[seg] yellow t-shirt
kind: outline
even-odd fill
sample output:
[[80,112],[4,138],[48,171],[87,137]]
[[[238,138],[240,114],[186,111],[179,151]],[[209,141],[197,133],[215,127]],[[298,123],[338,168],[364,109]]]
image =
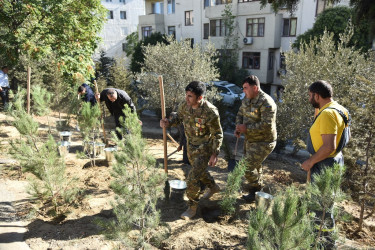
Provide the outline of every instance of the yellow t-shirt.
[[[311,139],[315,152],[317,152],[323,144],[322,134],[336,134],[336,148],[342,136],[342,133],[345,127],[345,123],[343,119],[339,113],[333,109],[324,109],[328,107],[333,107],[344,112],[345,115],[348,116],[348,112],[343,106],[339,105],[336,101],[332,101],[322,107],[319,111],[320,114],[310,129],[310,135]],[[337,154],[334,151],[329,157],[333,157]]]

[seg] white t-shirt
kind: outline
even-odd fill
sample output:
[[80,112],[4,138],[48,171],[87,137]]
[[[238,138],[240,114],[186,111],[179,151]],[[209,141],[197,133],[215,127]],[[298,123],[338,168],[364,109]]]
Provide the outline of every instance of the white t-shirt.
[[5,87],[9,88],[10,86],[9,87],[8,75],[3,72],[4,71],[0,70],[0,87]]

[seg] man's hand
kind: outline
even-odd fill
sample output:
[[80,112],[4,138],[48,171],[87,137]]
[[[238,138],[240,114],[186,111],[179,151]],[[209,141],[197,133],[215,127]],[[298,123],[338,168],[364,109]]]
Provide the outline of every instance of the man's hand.
[[247,129],[246,125],[244,124],[238,124],[237,126],[236,124],[235,136],[238,137],[239,137],[241,133],[246,133]]
[[211,155],[208,165],[212,167],[215,167],[216,164],[218,159],[217,155],[215,153]]
[[95,96],[96,99],[99,103],[100,99],[100,93],[96,93]]
[[183,147],[180,145],[177,149],[178,152],[182,150]]
[[3,87],[0,87],[0,91],[1,93],[3,89],[1,88]]
[[163,128],[167,128],[169,126],[169,122],[167,118],[163,118],[165,119],[161,119],[160,122],[160,127]]
[[314,165],[311,160],[312,159],[307,159],[309,160],[304,161],[301,166],[305,171],[309,171],[313,166]]

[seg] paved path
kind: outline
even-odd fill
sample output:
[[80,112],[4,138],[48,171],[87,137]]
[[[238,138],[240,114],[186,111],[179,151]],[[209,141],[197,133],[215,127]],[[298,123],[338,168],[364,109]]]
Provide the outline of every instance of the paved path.
[[[27,230],[26,227],[28,223],[17,218],[15,207],[22,205],[22,203],[28,202],[28,195],[25,190],[27,182],[23,181],[16,181],[0,179],[0,250],[19,250],[30,249],[23,239],[24,238],[24,234]],[[4,165],[0,164],[0,172]]]

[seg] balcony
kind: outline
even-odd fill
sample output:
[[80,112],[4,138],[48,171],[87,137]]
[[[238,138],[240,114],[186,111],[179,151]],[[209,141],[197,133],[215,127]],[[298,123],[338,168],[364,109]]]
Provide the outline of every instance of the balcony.
[[148,14],[150,15],[145,15],[139,16],[139,26],[152,26],[154,31],[163,31],[162,33],[164,33],[164,16],[163,14]]

